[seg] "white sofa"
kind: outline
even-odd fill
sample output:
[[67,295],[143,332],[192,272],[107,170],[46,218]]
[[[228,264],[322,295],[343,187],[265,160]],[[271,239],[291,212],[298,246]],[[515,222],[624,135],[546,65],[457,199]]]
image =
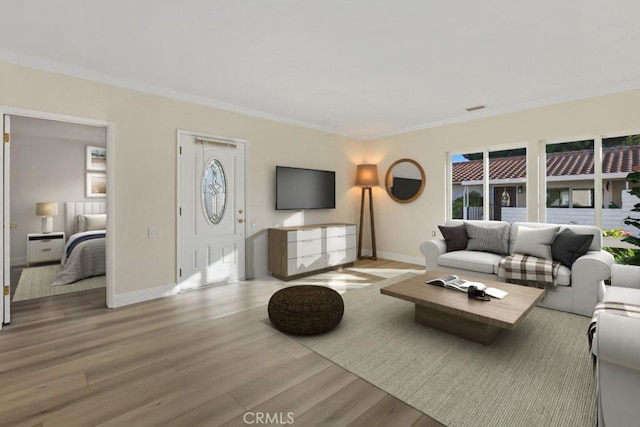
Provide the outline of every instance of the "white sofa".
[[[560,231],[568,228],[578,234],[592,234],[594,237],[588,252],[576,260],[571,269],[565,266],[559,268],[556,287],[547,287],[546,295],[539,305],[545,307],[574,313],[590,317],[597,302],[604,292],[604,280],[609,278],[614,260],[612,255],[602,249],[601,229],[595,226],[575,225],[560,225]],[[463,250],[450,252],[446,252],[446,244],[444,238],[423,242],[419,248],[425,257],[425,271],[436,270],[498,281],[498,264],[504,256],[493,253]],[[482,225],[506,224],[510,226],[508,247],[511,253],[517,234],[517,229],[520,225],[530,228],[542,228],[552,226],[552,224],[525,222],[516,222],[510,225],[501,221],[473,221],[451,220],[446,222],[445,226],[457,226],[466,222]]]
[[[638,426],[640,422],[640,356],[640,319],[613,314],[602,311],[598,316],[596,331],[593,342],[593,351],[597,356],[598,402],[598,410],[599,426],[613,427]],[[614,264],[612,268],[611,286],[607,288],[602,300],[608,302],[623,302],[640,306],[640,267]]]

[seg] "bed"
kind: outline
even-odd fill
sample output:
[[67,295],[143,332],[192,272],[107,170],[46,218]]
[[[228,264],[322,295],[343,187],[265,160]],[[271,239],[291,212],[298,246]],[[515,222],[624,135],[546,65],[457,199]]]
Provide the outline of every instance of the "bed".
[[66,202],[66,226],[68,238],[62,260],[63,268],[56,276],[52,285],[64,285],[91,277],[103,275],[106,273],[106,215],[104,202]]

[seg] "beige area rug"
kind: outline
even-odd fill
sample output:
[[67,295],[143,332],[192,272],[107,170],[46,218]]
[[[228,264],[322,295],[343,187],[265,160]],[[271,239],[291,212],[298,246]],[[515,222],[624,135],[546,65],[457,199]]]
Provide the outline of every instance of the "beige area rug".
[[409,277],[409,274],[376,283],[344,294],[345,314],[341,323],[336,329],[324,335],[292,338],[325,357],[448,426],[596,426],[596,409],[594,375],[586,337],[589,318],[537,307],[524,320],[515,331],[505,331],[489,347],[474,343],[413,322],[414,307],[411,303],[380,294],[379,288]]
[[106,276],[98,276],[86,279],[70,284],[54,286],[51,284],[56,275],[61,269],[62,265],[49,265],[37,267],[25,268],[22,272],[14,295],[13,302],[69,293],[102,287],[106,287]]

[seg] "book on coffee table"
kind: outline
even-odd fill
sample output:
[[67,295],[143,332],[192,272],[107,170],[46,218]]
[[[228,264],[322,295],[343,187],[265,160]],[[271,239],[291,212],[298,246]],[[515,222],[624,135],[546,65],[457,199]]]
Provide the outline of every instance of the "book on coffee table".
[[467,293],[470,286],[474,286],[479,290],[484,290],[487,295],[495,298],[502,299],[508,295],[508,292],[495,288],[487,288],[486,285],[480,282],[470,281],[462,279],[455,275],[449,275],[426,281],[425,283],[446,288],[455,290],[461,292]]
[[450,289],[456,290],[462,292],[467,293],[469,286],[475,286],[479,290],[486,290],[486,285],[482,283],[470,281],[462,279],[455,275],[449,275],[430,280],[425,283]]

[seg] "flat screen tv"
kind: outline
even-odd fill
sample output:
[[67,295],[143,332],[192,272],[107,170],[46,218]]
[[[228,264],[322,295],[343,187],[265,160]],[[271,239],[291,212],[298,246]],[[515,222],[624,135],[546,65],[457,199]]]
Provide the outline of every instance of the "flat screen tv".
[[276,166],[276,210],[328,209],[335,209],[335,172],[319,170],[288,167]]

